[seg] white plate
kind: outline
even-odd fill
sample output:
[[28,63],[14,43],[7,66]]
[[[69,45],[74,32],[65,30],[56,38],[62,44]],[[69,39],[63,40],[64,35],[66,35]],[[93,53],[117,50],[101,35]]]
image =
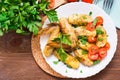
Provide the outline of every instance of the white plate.
[[[97,73],[98,73],[106,67],[110,62],[114,55],[116,49],[117,43],[117,36],[115,26],[113,23],[113,22],[109,16],[101,9],[93,4],[92,5],[87,3],[80,2],[77,2],[73,3],[69,3],[60,7],[56,10],[59,18],[62,17],[67,17],[72,14],[89,14],[90,11],[92,11],[92,17],[95,18],[97,16],[102,16],[104,20],[104,23],[103,23],[108,35],[108,42],[110,43],[110,47],[111,46],[109,51],[108,52],[107,56],[98,64],[94,66],[90,67],[85,66],[81,64],[80,63],[80,67],[77,70],[68,68],[68,67],[61,62],[59,62],[56,66],[53,62],[53,61],[57,61],[57,58],[53,55],[47,58],[43,55],[46,61],[50,66],[53,70],[59,73],[64,76],[66,76],[72,78],[85,78],[96,74]],[[40,39],[41,48],[43,54],[43,51],[43,50],[47,42],[48,36],[42,36]],[[46,23],[47,24],[49,23],[48,19],[47,19],[44,24],[43,27],[46,27]],[[82,69],[82,74],[81,72]]]

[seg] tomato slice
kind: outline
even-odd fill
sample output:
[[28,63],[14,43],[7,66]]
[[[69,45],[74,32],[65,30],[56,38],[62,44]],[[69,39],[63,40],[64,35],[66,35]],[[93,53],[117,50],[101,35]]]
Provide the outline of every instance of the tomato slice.
[[96,17],[97,21],[96,25],[100,25],[103,24],[103,18],[101,16],[97,16],[99,17]]
[[108,50],[110,49],[110,45],[109,42],[107,42],[104,47],[105,48]]
[[103,58],[107,55],[107,51],[106,48],[100,48],[98,52],[99,56],[102,58]]
[[77,2],[79,0],[66,0],[69,2]]
[[99,59],[99,55],[97,54],[88,54],[88,58],[91,60],[98,60]]
[[93,0],[82,0],[83,2],[90,3],[92,4]]
[[96,42],[97,39],[95,37],[89,36],[88,38],[88,42],[93,43],[91,42]]
[[86,25],[86,29],[90,31],[94,31],[95,29],[95,27],[92,22],[90,22]]
[[53,8],[55,4],[55,0],[48,0],[50,1],[49,8]]
[[99,48],[97,47],[99,46],[93,45],[88,49],[89,54],[94,54],[98,53]]

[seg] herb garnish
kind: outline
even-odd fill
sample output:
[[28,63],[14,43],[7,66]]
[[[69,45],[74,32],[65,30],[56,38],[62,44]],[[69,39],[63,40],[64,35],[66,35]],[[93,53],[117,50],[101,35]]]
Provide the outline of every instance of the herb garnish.
[[89,16],[93,15],[92,14],[91,10],[89,13]]
[[78,36],[78,38],[81,42],[84,46],[85,45],[87,41],[87,36]]
[[101,41],[105,40],[101,37],[96,39],[99,41]]
[[99,34],[103,34],[105,33],[101,30],[102,29],[98,27],[97,29],[96,27],[96,31],[99,36]]
[[92,63],[95,65],[97,64],[100,63],[100,60],[97,60]]
[[55,38],[53,41],[65,44],[70,45],[71,45],[71,41],[69,39],[70,35],[63,34],[61,33],[59,37]]
[[83,54],[88,54],[88,51],[86,50],[82,50],[82,54],[85,55]]
[[58,50],[57,48],[57,53],[58,53],[61,59],[61,61],[65,62],[66,58],[67,58],[67,54],[61,46]]
[[59,61],[53,61],[53,62],[55,65],[59,63],[61,61],[57,60]]
[[41,1],[33,0],[0,0],[0,36],[1,36],[5,33],[12,30],[16,31],[16,33],[19,33],[26,34],[31,32],[35,34],[36,35],[38,33],[39,29],[41,26],[41,19],[40,15],[45,14],[43,15],[47,15],[49,20],[51,21],[49,22],[57,22],[58,20],[57,15],[55,10],[52,10],[48,9],[49,2],[46,0],[39,0]]
[[83,73],[82,69],[81,71],[80,69],[80,73]]

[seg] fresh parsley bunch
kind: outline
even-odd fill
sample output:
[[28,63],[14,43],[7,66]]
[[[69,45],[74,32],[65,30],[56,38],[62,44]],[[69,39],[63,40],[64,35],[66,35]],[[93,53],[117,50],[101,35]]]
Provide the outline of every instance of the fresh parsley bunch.
[[49,22],[54,22],[58,21],[57,15],[55,10],[49,10],[48,8],[49,2],[46,0],[39,0],[41,1],[33,0],[0,0],[0,36],[1,36],[5,33],[12,30],[16,31],[16,33],[20,33],[24,34],[32,32],[33,33],[36,35],[38,32],[41,26],[41,19],[40,15],[45,14],[43,15],[47,15],[49,20],[51,21]]

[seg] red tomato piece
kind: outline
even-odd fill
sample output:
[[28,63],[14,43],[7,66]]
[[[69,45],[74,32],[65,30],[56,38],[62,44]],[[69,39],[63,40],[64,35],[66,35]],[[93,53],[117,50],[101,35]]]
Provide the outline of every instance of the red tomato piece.
[[89,54],[93,54],[91,55],[96,54],[97,54],[99,49],[98,46],[94,45],[92,45],[88,50]]
[[77,2],[79,0],[66,0],[69,2]]
[[97,16],[99,17],[96,17],[97,21],[96,25],[100,25],[103,24],[103,18],[101,16]]
[[108,50],[110,49],[110,45],[109,42],[107,42],[104,47],[105,48]]
[[98,60],[99,59],[99,55],[97,54],[88,54],[88,58],[91,60]]
[[88,38],[88,42],[92,42],[90,43],[95,42],[96,42],[97,39],[95,37],[89,36]]
[[90,24],[89,22],[86,26],[86,29],[90,31],[94,31],[95,29],[95,27],[91,21]]
[[90,3],[92,4],[93,0],[82,0],[83,2]]
[[48,0],[50,1],[49,8],[53,8],[55,4],[55,0]]
[[107,55],[107,51],[106,48],[100,48],[98,52],[99,56],[102,58],[103,58]]

